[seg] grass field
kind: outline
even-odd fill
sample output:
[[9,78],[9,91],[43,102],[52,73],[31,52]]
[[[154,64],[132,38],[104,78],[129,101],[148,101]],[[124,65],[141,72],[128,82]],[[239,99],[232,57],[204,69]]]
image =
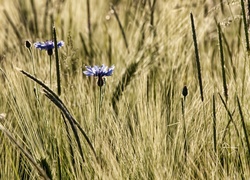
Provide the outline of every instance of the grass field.
[[[250,20],[249,1],[239,0],[201,0],[197,1],[143,0],[112,0],[108,1],[88,0],[81,1],[59,0],[46,1],[30,0],[0,0],[0,110],[0,179],[214,179],[250,179],[250,147],[249,138],[250,130],[249,111],[250,89],[249,26]],[[97,86],[97,77],[88,77],[83,73],[85,66],[102,65],[115,66],[112,76],[107,77],[104,86]],[[50,57],[45,50],[39,50],[32,45],[36,42],[48,40],[55,42],[64,41],[64,46],[53,49],[53,53]]]

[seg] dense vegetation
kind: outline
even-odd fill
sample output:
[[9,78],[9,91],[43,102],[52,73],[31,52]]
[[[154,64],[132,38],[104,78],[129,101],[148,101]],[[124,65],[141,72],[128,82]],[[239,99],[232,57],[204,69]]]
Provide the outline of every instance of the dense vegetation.
[[[250,101],[249,84],[250,73],[249,54],[250,50],[248,33],[250,20],[249,16],[248,1],[240,0],[204,0],[196,1],[138,0],[89,1],[63,0],[42,1],[30,0],[0,0],[1,5],[0,50],[0,179],[175,179],[242,179],[250,177],[250,147],[248,135],[250,131],[249,112]],[[84,74],[85,66],[102,65],[115,66],[112,76],[106,77],[104,86],[98,86],[96,77],[88,77]],[[33,43],[47,40],[64,41],[64,46],[54,49],[51,57],[46,51],[35,48]]]

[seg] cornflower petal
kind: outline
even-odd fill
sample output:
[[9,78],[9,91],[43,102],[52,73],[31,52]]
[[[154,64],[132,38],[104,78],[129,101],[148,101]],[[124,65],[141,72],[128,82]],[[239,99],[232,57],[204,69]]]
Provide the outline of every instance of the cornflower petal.
[[87,76],[91,76],[95,74],[96,73],[92,71],[94,70],[89,66],[85,66],[87,70],[82,72]]
[[[55,45],[54,47],[54,42],[52,41],[46,41],[44,42],[38,42],[34,43],[34,46],[39,49],[42,50],[46,50],[46,51],[54,49]],[[63,46],[64,44],[64,42],[63,41],[59,41],[57,44],[58,49],[59,48]]]
[[92,72],[88,71],[83,71],[83,72],[86,76],[90,76],[94,75]]
[[115,66],[113,64],[108,70],[106,73],[106,76],[111,76],[114,70]]
[[111,76],[114,70],[115,66],[113,65],[109,68],[103,64],[100,66],[96,66],[96,65],[92,67],[90,66],[86,66],[86,71],[83,71],[83,73],[87,76],[97,76],[98,78],[102,78],[104,76]]
[[99,72],[99,67],[98,66],[94,66],[93,69],[94,73],[95,71],[95,76],[98,76]]
[[59,48],[63,46],[64,46],[64,42],[63,41],[59,41],[57,44],[58,49]]

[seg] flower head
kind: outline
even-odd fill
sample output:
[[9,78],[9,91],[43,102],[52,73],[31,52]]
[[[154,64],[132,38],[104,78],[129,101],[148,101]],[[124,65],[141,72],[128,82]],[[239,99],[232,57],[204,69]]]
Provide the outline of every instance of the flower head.
[[99,66],[95,66],[91,67],[92,66],[86,66],[86,69],[88,70],[82,72],[87,76],[95,76],[100,77],[107,76],[111,76],[114,70],[115,66],[113,64],[109,69],[107,66],[103,65]]
[[[52,56],[53,51],[51,50],[53,50],[55,46],[54,47],[54,42],[52,41],[46,41],[44,42],[38,42],[34,43],[34,46],[39,49],[42,50],[46,50],[50,56],[51,54]],[[58,49],[59,48],[63,46],[64,44],[64,42],[63,41],[59,41],[57,44]]]
[[[47,41],[43,42],[38,42],[34,43],[34,46],[39,49],[42,50],[49,50],[54,48],[54,42],[52,41]],[[58,49],[59,48],[63,46],[64,44],[64,42],[63,41],[59,41],[57,44]]]
[[91,67],[92,66],[86,66],[87,71],[83,71],[83,73],[87,76],[94,76],[98,77],[98,83],[97,81],[98,86],[102,86],[105,83],[104,76],[111,76],[113,73],[115,66],[113,65],[109,68],[103,64],[104,65],[99,66],[95,66]]

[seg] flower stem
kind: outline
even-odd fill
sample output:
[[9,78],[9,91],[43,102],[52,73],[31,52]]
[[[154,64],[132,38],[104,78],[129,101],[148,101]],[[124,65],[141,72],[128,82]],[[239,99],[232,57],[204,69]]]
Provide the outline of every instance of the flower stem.
[[52,65],[52,60],[51,56],[49,56],[50,58],[50,88],[53,88],[51,87],[52,81],[51,69]]
[[28,48],[32,61],[33,68],[33,72],[34,76],[36,76],[35,65],[35,64],[32,52],[30,48]]
[[102,99],[102,86],[99,86],[100,90],[99,99],[99,118],[101,121],[101,113]]

